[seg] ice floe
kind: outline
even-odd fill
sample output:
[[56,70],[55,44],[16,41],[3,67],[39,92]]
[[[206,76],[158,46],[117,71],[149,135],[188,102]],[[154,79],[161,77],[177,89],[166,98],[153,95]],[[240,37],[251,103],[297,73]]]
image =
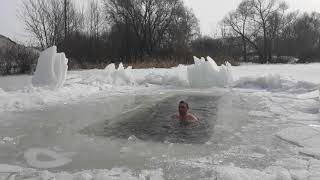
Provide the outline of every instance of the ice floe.
[[67,74],[68,64],[67,66],[68,60],[67,58],[66,58],[64,53],[57,53],[57,48],[56,46],[52,46],[41,53],[37,64],[36,70],[33,76],[32,80],[32,84],[35,86],[40,87],[44,87],[57,88],[62,87],[65,81]]
[[108,80],[105,82],[109,82],[110,84],[119,85],[130,85],[134,84],[134,83],[131,72],[132,67],[130,66],[126,68],[125,69],[122,63],[120,63],[117,69],[115,66],[115,64],[111,63],[104,69],[105,74],[105,78]]
[[301,126],[297,127],[293,127],[284,129],[277,133],[276,136],[291,143],[295,144],[302,147],[320,147],[320,141],[315,141],[313,144],[312,141],[313,139],[320,139],[320,128],[315,129],[315,128],[310,127],[306,126]]
[[214,87],[224,87],[228,86],[232,83],[233,79],[231,69],[231,64],[227,62],[226,63],[226,64],[219,67],[212,58],[208,57],[207,58],[206,60],[203,58],[200,59],[196,57],[194,57],[194,65],[191,65],[187,67],[187,74],[190,86],[195,88]]

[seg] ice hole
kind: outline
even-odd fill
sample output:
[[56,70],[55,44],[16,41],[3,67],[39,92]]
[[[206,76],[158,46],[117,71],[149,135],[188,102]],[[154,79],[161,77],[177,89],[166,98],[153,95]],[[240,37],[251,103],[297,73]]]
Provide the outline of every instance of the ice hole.
[[[142,108],[138,108],[132,111],[126,112],[115,118],[107,120],[102,123],[95,124],[80,131],[87,134],[93,134],[97,136],[114,138],[127,139],[130,137],[135,137],[140,140],[146,141],[178,143],[193,144],[201,144],[205,143],[210,139],[216,118],[217,106],[217,100],[220,98],[216,96],[196,95],[177,95],[155,103]],[[199,123],[183,123],[180,121],[172,118],[172,115],[178,112],[178,103],[182,100],[188,102],[190,107],[189,111],[196,116],[200,120]]]

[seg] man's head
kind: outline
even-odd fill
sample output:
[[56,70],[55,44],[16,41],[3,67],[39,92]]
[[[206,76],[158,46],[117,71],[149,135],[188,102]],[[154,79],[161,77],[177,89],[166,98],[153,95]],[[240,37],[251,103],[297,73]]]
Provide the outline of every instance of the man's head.
[[179,108],[178,106],[179,111],[179,115],[182,116],[183,116],[187,115],[189,108],[189,107],[188,103],[184,101],[180,101],[179,104]]

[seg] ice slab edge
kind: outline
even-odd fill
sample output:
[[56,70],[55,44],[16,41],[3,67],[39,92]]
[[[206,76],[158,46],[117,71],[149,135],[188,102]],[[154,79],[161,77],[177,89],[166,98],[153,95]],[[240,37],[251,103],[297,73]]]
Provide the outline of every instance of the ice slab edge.
[[57,53],[57,46],[53,46],[41,52],[41,53],[37,63],[37,65],[35,73],[32,78],[32,82],[33,86],[38,87],[47,87],[55,89],[56,88],[62,87],[65,81],[67,74],[68,64],[67,66],[68,60],[67,58],[66,58],[64,53]]
[[318,127],[300,126],[302,127],[293,127],[287,128],[282,130],[277,133],[276,134],[277,137],[290,143],[299,146],[300,148],[298,149],[299,153],[305,155],[310,156],[317,159],[320,159],[320,128]]
[[232,83],[233,79],[231,71],[231,64],[227,62],[226,63],[226,64],[219,67],[213,59],[208,56],[206,59],[202,58],[200,59],[194,56],[194,64],[187,67],[187,75],[189,83],[192,88],[197,88],[218,87],[224,87],[228,86]]

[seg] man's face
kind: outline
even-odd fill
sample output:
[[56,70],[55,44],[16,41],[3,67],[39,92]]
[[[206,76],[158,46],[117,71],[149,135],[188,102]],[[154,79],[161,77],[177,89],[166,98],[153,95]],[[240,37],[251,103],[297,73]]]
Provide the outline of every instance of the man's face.
[[183,103],[180,103],[179,106],[179,113],[180,115],[184,115],[187,114],[188,108],[187,104]]

